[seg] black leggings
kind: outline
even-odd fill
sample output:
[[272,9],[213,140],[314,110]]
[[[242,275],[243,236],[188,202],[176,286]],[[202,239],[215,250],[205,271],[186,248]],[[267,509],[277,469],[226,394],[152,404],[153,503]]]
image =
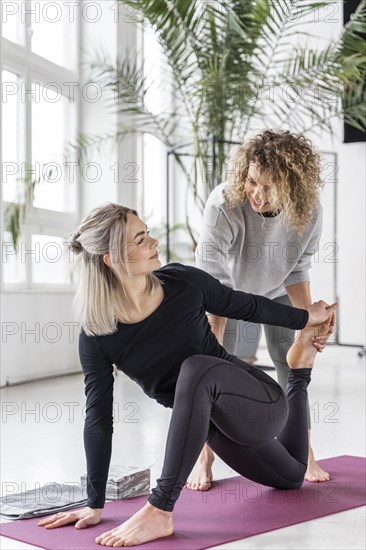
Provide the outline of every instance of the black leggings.
[[247,364],[234,355],[230,361],[207,355],[194,355],[183,361],[177,382],[174,402],[167,440],[162,474],[148,499],[151,504],[164,511],[172,511],[183,487],[205,443],[228,465],[241,475],[258,483],[280,489],[298,489],[302,485],[307,465],[308,449],[308,431],[306,410],[307,388],[310,381],[311,369],[290,369],[286,394],[272,378],[258,368]]

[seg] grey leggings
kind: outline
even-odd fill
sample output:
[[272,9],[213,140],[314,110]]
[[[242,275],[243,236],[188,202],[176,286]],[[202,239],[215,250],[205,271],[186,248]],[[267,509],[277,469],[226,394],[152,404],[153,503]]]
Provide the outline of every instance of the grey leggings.
[[174,402],[167,440],[162,474],[148,499],[149,503],[162,510],[171,512],[205,443],[227,464],[241,475],[261,484],[281,489],[298,489],[302,485],[307,466],[308,444],[306,409],[307,386],[310,381],[311,369],[291,369],[285,394],[276,381],[256,367],[247,364],[234,355],[228,360],[206,355],[194,355],[183,361],[176,386]]
[[[278,382],[283,389],[286,390],[287,380],[289,369],[286,359],[286,355],[294,340],[295,336],[295,331],[287,328],[269,325],[264,325],[264,330],[269,354],[276,368]],[[224,336],[223,346],[229,354],[239,355],[238,351],[239,347],[241,351],[240,357],[246,357],[254,356],[256,351],[260,335],[260,325],[253,323],[240,323],[236,320],[228,318]],[[287,294],[273,300],[279,303],[292,306],[291,302]],[[307,413],[308,429],[311,430],[311,424],[309,404],[307,401]]]

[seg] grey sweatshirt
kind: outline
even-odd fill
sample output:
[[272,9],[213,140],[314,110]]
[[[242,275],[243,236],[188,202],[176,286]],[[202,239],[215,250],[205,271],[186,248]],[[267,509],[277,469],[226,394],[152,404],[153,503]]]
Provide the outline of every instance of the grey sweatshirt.
[[283,212],[274,217],[263,217],[252,209],[249,202],[230,208],[223,194],[228,185],[223,182],[211,192],[204,211],[203,224],[195,254],[196,266],[220,280],[220,282],[236,290],[262,295],[272,299],[286,294],[286,287],[300,282],[309,281],[309,270],[311,266],[311,258],[318,248],[322,226],[322,208],[319,202],[302,236],[298,235],[295,229],[289,229],[283,222]]

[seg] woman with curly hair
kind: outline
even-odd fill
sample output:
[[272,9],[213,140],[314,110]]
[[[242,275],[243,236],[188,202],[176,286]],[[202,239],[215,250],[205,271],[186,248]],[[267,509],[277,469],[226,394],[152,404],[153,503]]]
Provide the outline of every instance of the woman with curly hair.
[[[285,489],[298,489],[303,484],[308,450],[306,396],[316,349],[310,343],[315,330],[321,334],[330,332],[337,306],[320,301],[304,309],[276,303],[267,298],[233,290],[199,268],[176,263],[161,266],[157,249],[158,241],[152,237],[135,210],[111,203],[95,209],[87,215],[69,241],[71,249],[82,256],[82,268],[75,304],[81,327],[79,338],[79,354],[85,382],[86,408],[84,439],[87,467],[87,506],[79,510],[61,512],[38,521],[38,525],[51,530],[73,522],[78,530],[99,523],[104,505],[112,445],[114,366],[138,383],[147,395],[172,411],[161,475],[143,507],[121,525],[96,537],[96,544],[112,547],[133,546],[173,534],[173,509],[206,440],[223,460],[240,474],[265,485]],[[210,327],[205,311],[216,315],[276,325],[300,330],[298,338],[288,356],[291,372],[286,393],[271,377],[230,354],[219,344]]]
[[[320,176],[320,155],[303,135],[282,131],[265,130],[252,137],[236,149],[232,157],[228,181],[217,186],[210,194],[204,212],[203,225],[196,251],[196,265],[233,289],[263,295],[280,303],[305,308],[311,304],[310,282],[308,271],[311,266],[311,257],[317,249],[321,235],[322,221],[322,209],[319,199],[319,191],[323,185]],[[219,342],[231,353],[235,353],[238,342],[243,360],[253,364],[262,326],[249,323],[239,323],[235,320],[209,314],[209,322]],[[276,369],[279,384],[285,391],[289,371],[286,355],[294,340],[295,332],[264,324],[264,328],[268,350]],[[210,488],[212,478],[212,462],[215,456],[206,445],[187,483],[188,489],[203,490]],[[315,482],[328,481],[329,475],[316,462],[310,444],[306,480]],[[325,345],[325,339],[313,343],[321,352]],[[307,404],[309,435],[310,442],[310,412]]]

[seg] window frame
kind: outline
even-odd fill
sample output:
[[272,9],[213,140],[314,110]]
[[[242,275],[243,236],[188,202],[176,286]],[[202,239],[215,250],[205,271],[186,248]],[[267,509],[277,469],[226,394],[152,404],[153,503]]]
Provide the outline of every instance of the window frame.
[[[145,194],[145,189],[149,184],[149,172],[146,168],[145,161],[145,153],[146,149],[144,141],[145,137],[151,134],[144,132],[138,137],[138,147],[139,161],[141,168],[141,178],[139,179],[138,194],[137,200],[138,202],[138,209],[142,214],[143,216],[147,215],[146,209],[147,210]],[[144,28],[138,36],[140,53],[142,57],[142,61],[144,70],[144,77],[148,75],[145,71],[146,63],[145,57],[146,37],[147,32],[154,34],[154,40],[158,42],[153,30]],[[164,192],[166,195],[166,180],[165,182],[166,172],[167,154],[168,148],[160,141],[162,152],[165,148],[161,158],[161,164],[164,165],[163,175],[164,179]],[[166,222],[166,197],[164,196],[163,201],[164,205],[161,211],[164,226]],[[156,66],[160,72],[161,69],[160,60]],[[171,101],[171,97],[169,97],[169,101]]]
[[[25,35],[24,46],[2,37],[1,31],[2,51],[0,81],[2,86],[2,71],[6,70],[17,74],[21,82],[26,86],[26,90],[30,90],[33,81],[40,85],[50,82],[55,82],[61,87],[63,96],[70,99],[69,91],[63,83],[68,82],[80,82],[80,51],[78,47],[77,58],[77,70],[70,70],[36,54],[31,49],[31,30],[29,16],[25,23],[24,31]],[[27,250],[31,249],[31,240],[32,234],[46,232],[57,237],[63,237],[79,223],[81,208],[81,183],[77,173],[75,173],[75,213],[63,212],[31,206],[21,229],[22,242],[26,243]],[[1,293],[12,293],[16,292],[35,293],[47,292],[56,293],[74,293],[76,283],[58,284],[33,283],[32,278],[31,262],[26,262],[26,280],[21,283],[4,283],[3,276],[3,269],[1,269]],[[24,162],[30,166],[32,162],[32,101],[28,94],[20,110],[18,122],[19,133],[18,150],[18,162]],[[81,117],[81,108],[80,87],[75,87],[73,96],[75,108],[75,127],[80,129]],[[82,29],[81,4],[79,2],[76,45],[82,41]],[[5,229],[2,215],[1,230],[1,242],[3,242]],[[2,213],[10,203],[2,200]],[[1,155],[1,175],[4,160]],[[2,25],[0,20],[0,30],[2,30]],[[26,0],[29,7],[30,2]]]

